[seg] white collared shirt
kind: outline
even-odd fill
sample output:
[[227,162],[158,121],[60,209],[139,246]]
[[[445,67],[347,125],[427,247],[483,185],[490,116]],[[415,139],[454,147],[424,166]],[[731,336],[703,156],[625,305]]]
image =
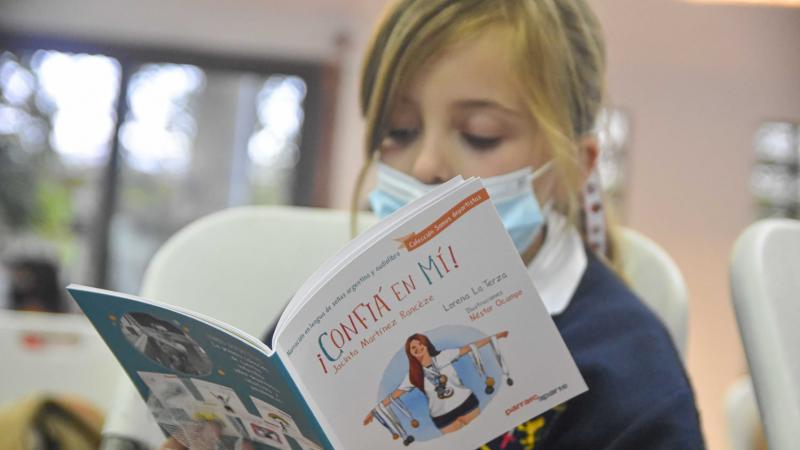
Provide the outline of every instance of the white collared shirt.
[[528,269],[534,284],[551,316],[560,315],[568,306],[587,267],[587,258],[582,240],[577,230],[566,219],[563,215],[551,211],[547,216],[547,233],[542,246],[529,265]]

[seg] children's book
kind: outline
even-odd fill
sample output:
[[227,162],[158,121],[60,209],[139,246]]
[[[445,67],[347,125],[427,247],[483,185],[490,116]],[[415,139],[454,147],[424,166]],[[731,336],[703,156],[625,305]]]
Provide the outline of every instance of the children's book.
[[118,293],[74,285],[68,288],[127,372],[163,431],[190,448],[311,450],[324,449],[473,449],[586,390],[586,385],[537,292],[480,179],[456,177],[408,205],[360,235],[327,261],[299,288],[278,321],[271,343],[265,343],[217,320],[173,306]]

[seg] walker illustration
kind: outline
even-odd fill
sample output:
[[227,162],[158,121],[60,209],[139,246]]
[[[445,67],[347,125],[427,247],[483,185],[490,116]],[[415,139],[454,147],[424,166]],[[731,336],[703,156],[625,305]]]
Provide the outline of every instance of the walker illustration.
[[[466,426],[480,414],[480,403],[474,392],[463,383],[453,364],[468,353],[472,364],[481,380],[485,383],[484,391],[488,396],[495,392],[495,379],[488,374],[480,353],[480,348],[488,345],[508,386],[512,386],[513,382],[498,340],[508,336],[507,330],[493,335],[489,336],[456,348],[438,350],[426,335],[416,333],[407,339],[405,345],[405,353],[408,360],[408,374],[400,385],[370,411],[364,419],[363,424],[368,425],[374,419],[387,430],[394,441],[400,438],[406,447],[415,441],[415,437],[407,427],[414,429],[420,428],[420,422],[401,398],[405,394],[416,389],[423,393],[427,400],[428,412],[435,428],[442,434],[452,433]],[[407,421],[405,426],[399,416],[403,416]]]

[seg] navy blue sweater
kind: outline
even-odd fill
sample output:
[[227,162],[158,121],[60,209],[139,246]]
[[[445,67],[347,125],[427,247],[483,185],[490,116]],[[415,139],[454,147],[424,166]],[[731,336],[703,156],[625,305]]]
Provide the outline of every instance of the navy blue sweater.
[[676,350],[664,326],[651,310],[645,306],[615,274],[587,250],[588,260],[587,268],[567,309],[554,320],[590,390],[488,443],[482,449],[512,450],[525,449],[605,449],[612,450],[704,449],[704,445],[693,393]]

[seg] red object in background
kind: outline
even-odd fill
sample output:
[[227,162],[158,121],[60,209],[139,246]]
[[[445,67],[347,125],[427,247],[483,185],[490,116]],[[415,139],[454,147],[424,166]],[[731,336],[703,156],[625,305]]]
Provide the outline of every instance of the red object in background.
[[40,349],[45,345],[46,341],[41,335],[34,333],[25,333],[21,338],[21,342],[23,347],[30,350],[36,350]]
[[79,334],[67,332],[31,331],[20,331],[19,342],[24,349],[32,351],[42,351],[48,346],[52,351],[59,348],[72,347],[80,344],[81,338]]

